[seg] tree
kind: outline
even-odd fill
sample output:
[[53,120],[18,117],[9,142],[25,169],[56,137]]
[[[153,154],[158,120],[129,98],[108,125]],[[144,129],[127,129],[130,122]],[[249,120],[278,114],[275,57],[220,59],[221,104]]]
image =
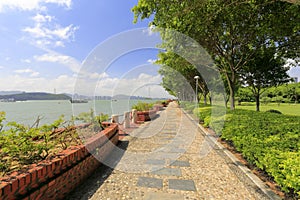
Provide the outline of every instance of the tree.
[[289,74],[288,76],[287,72],[289,68],[284,66],[284,60],[276,55],[276,47],[271,47],[267,48],[265,47],[256,51],[254,58],[248,62],[248,65],[241,70],[242,78],[245,84],[246,85],[250,86],[252,92],[255,98],[256,104],[256,111],[260,111],[260,95],[269,87],[273,86],[277,86],[283,83],[290,81]]
[[[155,63],[163,65],[159,71],[160,74],[163,75],[163,85],[169,92],[172,87],[171,94],[177,96],[178,92],[181,94],[181,100],[193,100],[193,91],[195,92],[197,86],[199,89],[199,93],[203,95],[204,99],[204,104],[208,103],[207,102],[207,97],[209,93],[208,87],[207,87],[206,83],[197,70],[194,66],[178,55],[172,52],[168,52],[163,54],[159,54],[159,60]],[[196,83],[194,79],[195,74],[201,78],[198,80],[198,84],[196,87]],[[197,98],[199,99],[199,95]]]
[[[295,57],[299,56],[299,35],[300,7],[297,5],[275,0],[247,0],[243,1],[207,0],[200,1],[194,0],[139,0],[138,4],[132,9],[135,17],[134,21],[141,19],[153,17],[152,25],[158,27],[174,29],[191,37],[197,41],[211,56],[217,65],[219,71],[223,74],[226,79],[230,94],[230,108],[235,109],[235,92],[239,82],[239,73],[254,57],[256,50],[264,46],[271,46],[276,44],[277,53],[281,56],[287,55],[290,57]],[[176,41],[172,40],[171,44],[168,39],[163,41],[176,46]],[[293,51],[286,51],[289,49],[293,49]]]
[[241,104],[241,102],[249,102],[254,101],[253,98],[253,94],[250,88],[248,87],[240,87],[237,93],[238,99],[239,104]]
[[300,83],[295,83],[291,84],[288,84],[287,87],[287,92],[286,96],[290,97],[291,101],[294,101],[295,105],[297,103],[300,95]]

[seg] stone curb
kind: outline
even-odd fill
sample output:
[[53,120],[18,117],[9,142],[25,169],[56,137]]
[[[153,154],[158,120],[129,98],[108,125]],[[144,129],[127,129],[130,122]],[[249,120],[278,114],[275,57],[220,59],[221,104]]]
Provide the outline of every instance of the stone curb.
[[250,169],[248,168],[243,164],[228,150],[221,144],[217,141],[215,137],[211,137],[213,136],[205,130],[205,128],[196,122],[195,121],[184,109],[180,108],[187,117],[194,123],[198,126],[208,139],[220,149],[222,149],[222,150],[225,154],[241,171],[258,187],[266,196],[272,200],[281,200],[281,198],[265,185],[265,183],[259,179],[256,175],[252,173]]

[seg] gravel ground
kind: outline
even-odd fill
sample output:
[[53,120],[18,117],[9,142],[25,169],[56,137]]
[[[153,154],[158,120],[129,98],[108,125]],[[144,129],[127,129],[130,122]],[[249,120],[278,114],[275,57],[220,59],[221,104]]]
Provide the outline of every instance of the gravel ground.
[[105,163],[111,167],[103,165],[85,182],[69,195],[66,199],[94,199],[113,200],[128,199],[149,200],[170,199],[174,200],[181,199],[188,200],[195,199],[228,199],[232,200],[249,199],[269,199],[239,168],[235,163],[225,155],[223,149],[211,142],[208,138],[190,118],[178,108],[176,103],[171,103],[166,110],[160,112],[159,117],[135,129],[120,141],[115,153]]

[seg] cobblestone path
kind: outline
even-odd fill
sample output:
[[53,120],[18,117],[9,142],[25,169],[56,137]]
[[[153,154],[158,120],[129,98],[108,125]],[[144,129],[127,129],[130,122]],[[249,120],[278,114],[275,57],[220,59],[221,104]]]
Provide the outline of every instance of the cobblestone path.
[[229,157],[225,155],[224,150],[209,140],[208,136],[204,134],[194,121],[185,114],[175,103],[171,103],[166,110],[160,112],[158,117],[150,122],[144,124],[130,132],[128,136],[124,137],[116,150],[116,154],[111,156],[105,163],[111,167],[103,166],[88,180],[68,197],[68,199],[119,200],[123,199],[152,200],[223,199],[237,200],[246,199],[269,199],[238,167]]

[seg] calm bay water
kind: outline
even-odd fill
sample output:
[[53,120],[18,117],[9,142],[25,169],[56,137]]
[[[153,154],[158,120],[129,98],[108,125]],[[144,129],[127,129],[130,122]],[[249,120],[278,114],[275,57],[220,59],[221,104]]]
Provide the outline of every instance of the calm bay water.
[[100,113],[109,114],[110,117],[113,114],[122,114],[126,111],[130,111],[132,105],[138,102],[137,100],[120,100],[116,101],[104,100],[90,101],[87,103],[83,103],[71,104],[70,101],[64,100],[59,100],[57,101],[35,101],[13,102],[0,102],[0,111],[6,112],[6,121],[15,121],[27,125],[32,125],[36,120],[39,115],[42,119],[40,124],[51,123],[60,117],[58,116],[64,115],[66,120],[70,119],[72,115],[77,115],[82,112],[89,112],[92,108],[98,114]]

